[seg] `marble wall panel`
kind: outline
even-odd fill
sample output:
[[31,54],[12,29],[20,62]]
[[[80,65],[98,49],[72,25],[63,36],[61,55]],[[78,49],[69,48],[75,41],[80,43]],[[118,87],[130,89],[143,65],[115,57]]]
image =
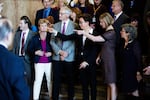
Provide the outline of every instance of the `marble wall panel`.
[[19,21],[19,20],[21,16],[25,15],[29,17],[33,25],[34,23],[35,15],[37,10],[43,8],[43,6],[41,2],[41,0],[0,0],[0,2],[3,2],[4,4],[3,8],[2,15],[8,17],[12,22],[14,26],[15,31],[18,25]]

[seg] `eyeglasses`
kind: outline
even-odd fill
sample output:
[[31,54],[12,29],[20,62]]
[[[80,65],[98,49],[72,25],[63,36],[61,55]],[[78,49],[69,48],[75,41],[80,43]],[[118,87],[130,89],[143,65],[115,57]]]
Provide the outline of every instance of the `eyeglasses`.
[[87,22],[80,22],[79,20],[79,24],[83,24]]
[[123,30],[119,31],[122,32],[126,32],[127,34],[127,31]]

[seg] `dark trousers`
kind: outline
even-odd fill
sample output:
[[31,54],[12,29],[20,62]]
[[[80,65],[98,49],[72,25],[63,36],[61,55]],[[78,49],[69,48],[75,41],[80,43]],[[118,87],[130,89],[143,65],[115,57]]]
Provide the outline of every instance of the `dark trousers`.
[[[80,75],[82,87],[83,96],[83,100],[90,100],[89,97],[89,93],[91,93],[91,100],[96,100],[96,92],[97,94],[96,85],[96,66],[94,65],[92,66],[88,66],[84,69],[81,69],[80,71]],[[89,88],[90,86],[90,90]]]
[[73,68],[74,70],[73,66],[73,62],[58,61],[54,61],[53,64],[53,81],[52,96],[53,100],[59,100],[59,93],[61,84],[63,71],[65,72],[66,76],[66,78],[65,78],[67,82],[68,90],[68,100],[73,100],[74,94],[74,86],[73,82],[74,84],[73,77]]
[[[30,64],[28,60],[27,62],[24,57],[24,56],[19,57],[23,60],[24,64],[24,71],[25,79],[27,83],[28,87],[29,85],[31,99],[32,99],[33,87],[33,81],[31,77],[31,69],[32,71],[33,69],[32,68],[31,62]],[[33,72],[34,72],[33,70],[32,73]]]

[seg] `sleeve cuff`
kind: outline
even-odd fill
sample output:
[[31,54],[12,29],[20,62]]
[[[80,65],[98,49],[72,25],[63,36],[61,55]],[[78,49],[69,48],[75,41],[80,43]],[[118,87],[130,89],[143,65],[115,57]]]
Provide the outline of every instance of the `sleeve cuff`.
[[54,34],[54,36],[57,36],[58,33],[55,29]]

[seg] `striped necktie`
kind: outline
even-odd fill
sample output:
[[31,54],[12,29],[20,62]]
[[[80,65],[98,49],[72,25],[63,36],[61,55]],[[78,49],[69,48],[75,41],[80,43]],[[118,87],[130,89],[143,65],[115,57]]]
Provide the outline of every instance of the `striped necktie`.
[[21,48],[21,55],[25,54],[24,53],[24,48],[25,40],[25,36],[26,32],[21,33],[24,35],[22,35]]

